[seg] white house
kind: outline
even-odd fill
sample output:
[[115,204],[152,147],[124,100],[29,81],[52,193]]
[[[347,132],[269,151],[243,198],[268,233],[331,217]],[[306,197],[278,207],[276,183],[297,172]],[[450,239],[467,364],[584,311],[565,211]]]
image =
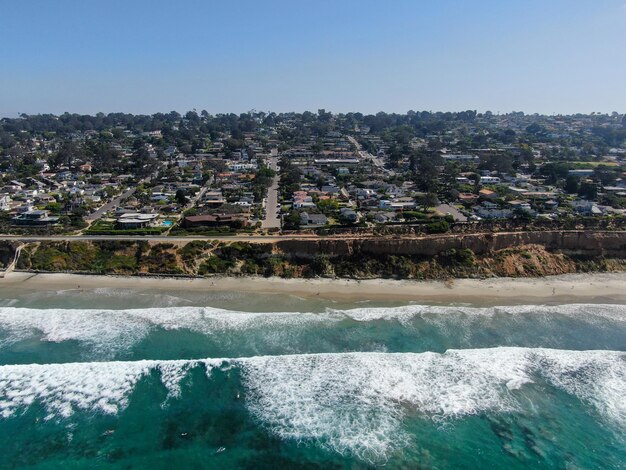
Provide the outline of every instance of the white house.
[[482,176],[480,179],[480,183],[483,184],[499,184],[501,181],[502,180],[498,177],[488,176]]
[[10,209],[10,202],[12,201],[9,195],[3,194],[4,195],[0,195],[0,210],[2,211],[6,211]]

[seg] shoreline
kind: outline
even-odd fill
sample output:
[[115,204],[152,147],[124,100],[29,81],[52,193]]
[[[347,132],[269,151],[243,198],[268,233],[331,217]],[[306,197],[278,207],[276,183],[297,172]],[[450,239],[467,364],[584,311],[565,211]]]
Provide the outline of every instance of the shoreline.
[[40,274],[25,272],[12,272],[6,278],[0,279],[0,290],[9,289],[40,291],[52,291],[67,289],[94,289],[99,288],[207,292],[235,291],[253,294],[280,294],[301,297],[307,299],[322,299],[348,301],[416,301],[430,303],[461,303],[503,305],[542,303],[626,303],[626,273],[569,274],[545,277],[526,278],[457,279],[445,281],[390,280],[386,279],[358,280],[317,278],[311,279],[293,279],[252,277],[221,277],[199,278],[149,277],[52,273]]

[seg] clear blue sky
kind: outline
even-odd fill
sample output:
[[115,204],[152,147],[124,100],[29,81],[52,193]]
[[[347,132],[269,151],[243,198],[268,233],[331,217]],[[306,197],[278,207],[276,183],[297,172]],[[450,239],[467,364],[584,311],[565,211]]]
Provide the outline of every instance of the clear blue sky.
[[626,0],[218,0],[0,0],[0,114],[59,112],[93,113],[118,111],[144,113],[206,109],[211,113],[254,110],[293,111],[325,109],[337,112],[405,112],[411,109],[452,111],[466,109],[555,113],[626,111]]

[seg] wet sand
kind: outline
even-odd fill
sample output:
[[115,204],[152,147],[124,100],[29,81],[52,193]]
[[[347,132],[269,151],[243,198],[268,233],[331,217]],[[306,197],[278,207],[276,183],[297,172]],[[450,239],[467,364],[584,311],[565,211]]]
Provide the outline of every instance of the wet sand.
[[59,274],[37,274],[21,272],[15,272],[0,280],[0,289],[15,289],[29,291],[49,291],[67,289],[123,288],[127,289],[207,292],[214,291],[235,291],[240,292],[282,294],[302,297],[351,301],[371,300],[376,301],[417,301],[438,303],[461,302],[476,304],[510,305],[536,303],[626,303],[626,273],[576,274],[536,278],[457,279],[443,282],[437,281],[392,280],[382,279],[366,280],[324,279],[292,279],[249,277],[179,278],[163,277],[143,277]]

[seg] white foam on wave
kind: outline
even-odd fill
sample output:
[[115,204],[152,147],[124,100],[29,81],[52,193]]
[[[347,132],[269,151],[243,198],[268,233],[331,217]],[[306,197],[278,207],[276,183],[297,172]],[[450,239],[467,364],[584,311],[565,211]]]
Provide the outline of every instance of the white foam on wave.
[[180,382],[192,368],[201,365],[210,373],[215,369],[240,368],[248,410],[264,426],[279,437],[299,441],[313,441],[341,453],[350,453],[370,462],[381,462],[396,448],[405,444],[410,438],[403,424],[405,416],[416,414],[438,422],[487,412],[502,413],[523,410],[525,387],[539,378],[576,397],[622,428],[626,425],[626,353],[610,351],[573,351],[519,348],[494,348],[467,350],[451,350],[445,353],[352,353],[255,357],[238,359],[220,359],[165,361],[112,362],[0,366],[0,417],[8,419],[38,401],[45,407],[50,417],[67,418],[78,410],[110,414],[117,413],[128,405],[128,397],[140,379],[155,370],[172,398],[181,396]]
[[18,409],[28,407],[36,401],[42,402],[49,414],[47,418],[58,417],[69,417],[77,410],[86,410],[108,414],[114,414],[127,406],[129,394],[141,378],[156,369],[161,372],[161,380],[171,396],[180,395],[179,383],[194,361],[173,361],[100,362],[36,365],[9,365],[0,367],[0,417],[7,418],[13,416]]
[[452,350],[445,353],[397,354],[355,353],[253,358],[242,362],[250,411],[280,437],[298,440],[315,440],[341,453],[351,453],[371,462],[383,462],[390,451],[406,442],[409,437],[403,429],[402,420],[407,413],[417,413],[437,421],[487,412],[509,412],[521,408],[518,394],[514,391],[533,381],[535,375],[542,376],[555,386],[592,405],[606,417],[622,426],[626,424],[624,410],[626,403],[626,353],[604,351],[580,352],[517,348],[497,348],[478,350]]
[[543,350],[535,359],[541,370],[542,375],[554,386],[563,390],[597,409],[599,413],[617,423],[626,431],[626,353],[608,353],[604,351],[577,351]]
[[573,304],[551,305],[527,305],[484,307],[474,307],[461,305],[437,306],[416,304],[396,307],[376,307],[345,310],[328,309],[329,313],[346,316],[356,321],[366,322],[378,320],[396,320],[402,322],[406,322],[418,317],[424,318],[457,315],[472,317],[492,317],[496,315],[531,315],[535,317],[561,315],[575,317],[592,321],[598,318],[614,321],[622,323],[626,322],[626,305],[612,304]]
[[476,351],[469,355],[465,352],[406,354],[387,354],[369,353],[308,355],[285,357],[267,357],[250,359],[243,364],[245,382],[249,392],[249,406],[252,413],[281,437],[299,440],[314,439],[341,453],[353,453],[364,459],[377,462],[385,457],[392,448],[403,445],[409,437],[401,431],[401,423],[406,411],[421,413],[437,420],[479,413],[488,410],[506,412],[515,409],[516,403],[506,391],[507,384],[517,386],[530,381],[525,369],[526,363],[521,355],[511,350],[500,350],[496,355],[487,351]]
[[5,307],[0,309],[0,329],[10,333],[0,342],[0,346],[7,345],[40,333],[42,341],[60,342],[74,340],[87,343],[98,353],[110,358],[118,351],[128,349],[148,335],[151,330],[158,327],[168,330],[186,329],[208,335],[250,328],[270,328],[282,326],[295,326],[313,322],[324,322],[329,320],[329,315],[317,315],[312,313],[284,312],[265,313],[232,311],[205,307],[174,307],[119,310],[81,309],[34,309]]
[[513,322],[532,314],[533,320],[551,322],[558,315],[570,316],[589,323],[603,322],[626,323],[626,305],[573,304],[551,306],[520,306],[480,308],[460,306],[439,306],[413,305],[385,308],[361,308],[345,310],[328,309],[321,313],[281,312],[242,312],[206,307],[172,307],[118,310],[96,309],[39,309],[0,307],[0,329],[7,333],[0,341],[1,347],[38,334],[45,341],[60,342],[74,340],[86,343],[97,353],[106,358],[114,357],[117,352],[128,349],[148,335],[150,331],[157,327],[169,330],[185,329],[207,335],[213,335],[252,328],[265,329],[277,337],[275,341],[282,341],[278,332],[289,333],[280,327],[302,326],[306,324],[330,324],[346,319],[361,322],[370,322],[379,320],[397,321],[407,327],[417,317],[444,329],[448,328],[449,320],[453,320],[455,329],[472,327],[473,322],[499,315],[508,315]]

